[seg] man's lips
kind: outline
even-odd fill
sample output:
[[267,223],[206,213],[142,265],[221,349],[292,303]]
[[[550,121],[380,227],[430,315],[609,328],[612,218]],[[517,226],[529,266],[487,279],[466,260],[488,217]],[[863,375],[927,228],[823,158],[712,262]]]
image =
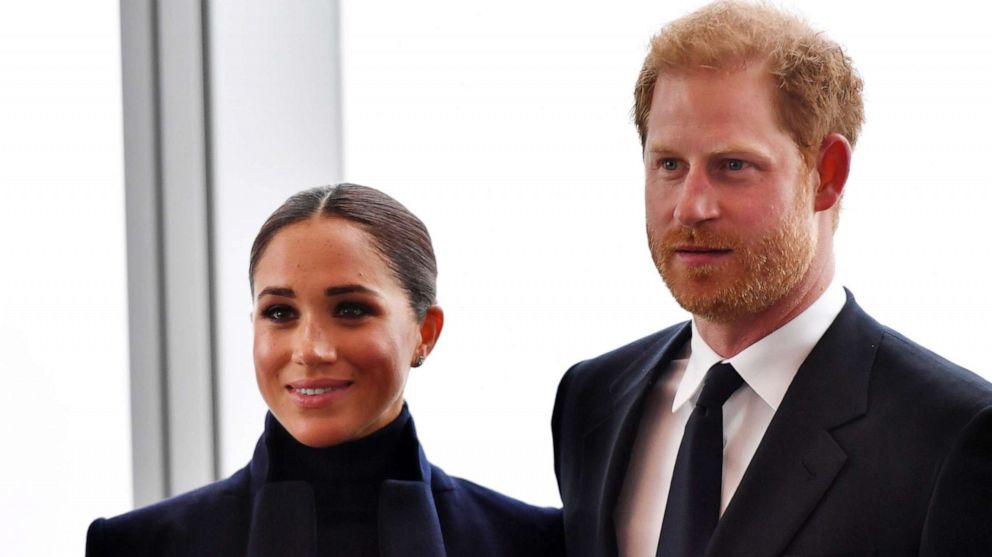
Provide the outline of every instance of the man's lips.
[[705,246],[685,245],[683,246],[679,246],[674,250],[678,253],[728,253],[733,250],[729,248],[709,247]]
[[677,259],[685,264],[694,265],[704,265],[716,263],[727,255],[731,254],[733,250],[729,248],[689,245],[677,246],[673,253]]

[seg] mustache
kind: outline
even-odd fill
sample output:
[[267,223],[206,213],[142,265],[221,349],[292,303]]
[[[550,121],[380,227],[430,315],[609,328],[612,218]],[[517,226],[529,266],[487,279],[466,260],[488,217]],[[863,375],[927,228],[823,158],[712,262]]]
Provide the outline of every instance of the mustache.
[[693,247],[721,250],[736,250],[741,244],[740,240],[735,235],[715,232],[706,228],[680,226],[669,229],[659,236],[657,232],[649,227],[648,234],[652,249],[664,257],[670,256],[680,248]]

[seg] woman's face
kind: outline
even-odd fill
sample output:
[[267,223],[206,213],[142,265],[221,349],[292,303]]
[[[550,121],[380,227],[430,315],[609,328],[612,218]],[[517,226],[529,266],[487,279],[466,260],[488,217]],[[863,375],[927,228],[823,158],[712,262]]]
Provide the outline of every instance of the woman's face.
[[422,324],[417,322],[405,292],[373,246],[369,235],[354,223],[340,218],[317,217],[287,226],[276,233],[264,251],[255,269],[254,350],[256,377],[263,398],[278,421],[300,442],[311,447],[328,446],[363,437],[392,422],[402,409],[404,388],[411,363],[420,355],[427,355],[439,333],[442,321],[441,309],[433,306]]

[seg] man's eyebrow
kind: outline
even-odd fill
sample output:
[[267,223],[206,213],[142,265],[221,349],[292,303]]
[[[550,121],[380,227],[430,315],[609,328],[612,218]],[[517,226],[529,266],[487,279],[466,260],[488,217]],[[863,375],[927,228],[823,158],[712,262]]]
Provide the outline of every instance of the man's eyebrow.
[[[735,154],[753,154],[767,158],[769,155],[766,150],[756,144],[746,143],[726,143],[728,144],[718,145],[710,149],[709,154],[717,157]],[[645,148],[645,153],[649,153],[655,155],[674,155],[677,151],[664,144],[656,143],[654,144],[648,144]]]
[[751,154],[769,159],[770,156],[765,149],[754,144],[744,143],[733,143],[731,144],[721,145],[714,149],[712,153],[715,156],[724,156],[736,154]]
[[325,291],[325,296],[329,297],[352,293],[366,293],[375,295],[379,294],[374,290],[362,285],[356,284],[348,284],[346,285],[328,287]]
[[652,153],[657,154],[659,153],[666,154],[674,152],[666,145],[659,142],[655,142],[646,144],[644,150],[647,153]]
[[265,295],[282,296],[280,297],[296,298],[295,292],[291,288],[281,287],[267,287],[258,292],[257,299],[259,299]]

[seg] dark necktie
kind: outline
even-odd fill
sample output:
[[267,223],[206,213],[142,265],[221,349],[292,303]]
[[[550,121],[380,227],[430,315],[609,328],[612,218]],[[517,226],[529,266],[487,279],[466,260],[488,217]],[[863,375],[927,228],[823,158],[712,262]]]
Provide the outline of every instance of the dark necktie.
[[700,395],[686,425],[674,469],[657,552],[658,557],[702,557],[719,520],[722,484],[723,450],[723,404],[743,383],[743,379],[729,363],[717,363],[707,372]]

